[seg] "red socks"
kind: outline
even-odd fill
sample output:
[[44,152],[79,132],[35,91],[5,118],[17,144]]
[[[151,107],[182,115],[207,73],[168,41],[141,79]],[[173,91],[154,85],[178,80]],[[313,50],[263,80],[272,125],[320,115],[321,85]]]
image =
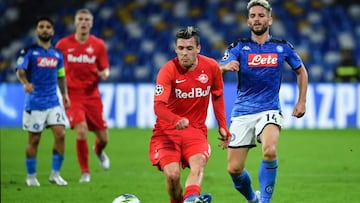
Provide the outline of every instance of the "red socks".
[[89,173],[88,156],[88,149],[87,140],[81,140],[77,139],[76,141],[76,145],[77,155],[78,161],[81,169],[81,173]]
[[95,150],[96,154],[100,155],[103,150],[105,147],[105,145],[101,145],[99,140],[97,139],[96,138],[95,145]]
[[190,185],[185,188],[184,199],[186,199],[186,197],[193,195],[200,195],[200,186],[196,185]]
[[182,199],[180,200],[176,200],[170,199],[170,203],[183,203],[184,199],[185,199],[190,196],[195,195],[200,195],[200,186],[196,185],[190,185],[185,188],[185,192]]
[[171,198],[170,203],[183,203],[183,202],[182,198],[181,200],[172,200]]

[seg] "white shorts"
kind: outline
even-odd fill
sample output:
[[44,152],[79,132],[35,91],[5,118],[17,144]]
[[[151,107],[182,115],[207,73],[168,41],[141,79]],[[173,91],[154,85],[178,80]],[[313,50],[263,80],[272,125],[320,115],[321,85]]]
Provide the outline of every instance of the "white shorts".
[[26,132],[27,131],[36,133],[41,132],[47,127],[54,125],[64,125],[64,127],[66,123],[63,109],[59,106],[56,106],[56,107],[45,110],[40,110],[24,111],[23,114],[23,128]]
[[255,114],[248,115],[236,117],[231,118],[230,132],[232,133],[232,137],[228,148],[238,148],[245,147],[250,148],[256,146],[256,141],[266,125],[269,124],[273,124],[277,125],[281,128],[283,124],[283,118],[279,110],[271,110],[270,111],[266,111]]

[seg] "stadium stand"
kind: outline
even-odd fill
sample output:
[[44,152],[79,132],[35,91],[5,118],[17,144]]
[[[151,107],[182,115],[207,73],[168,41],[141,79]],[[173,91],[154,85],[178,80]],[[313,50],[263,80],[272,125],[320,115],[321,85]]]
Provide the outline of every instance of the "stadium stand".
[[[66,35],[73,32],[73,14],[78,8],[86,7],[93,11],[95,18],[93,34],[104,38],[107,44],[111,66],[111,75],[110,82],[153,82],[160,67],[171,57],[175,56],[173,49],[174,32],[180,27],[194,25],[200,29],[202,37],[202,53],[220,60],[227,45],[241,37],[246,37],[249,33],[246,23],[246,1],[216,0],[199,0],[185,1],[167,0],[91,0],[69,7],[51,5],[46,0],[41,4],[45,8],[50,7],[49,11],[56,22],[54,42]],[[291,42],[303,59],[308,69],[311,82],[333,82],[333,70],[340,61],[340,50],[345,48],[352,50],[358,66],[360,63],[360,47],[360,3],[352,1],[318,0],[320,1],[300,0],[289,1],[283,0],[270,0],[273,6],[275,22],[271,29],[272,36],[284,38]],[[25,16],[21,9],[24,5],[11,4],[1,0],[0,5],[0,30],[8,30],[15,34],[3,31],[2,36],[12,35],[16,38],[3,37],[7,43],[0,43],[0,81],[12,82],[16,81],[13,71],[16,53],[20,47],[33,41],[34,37],[29,34],[29,27],[16,27],[20,30],[10,30],[9,25],[14,24],[14,19],[30,18]],[[295,75],[288,67],[284,67],[283,81],[287,82],[295,80]],[[236,82],[236,74],[226,74],[224,80],[228,82]]]

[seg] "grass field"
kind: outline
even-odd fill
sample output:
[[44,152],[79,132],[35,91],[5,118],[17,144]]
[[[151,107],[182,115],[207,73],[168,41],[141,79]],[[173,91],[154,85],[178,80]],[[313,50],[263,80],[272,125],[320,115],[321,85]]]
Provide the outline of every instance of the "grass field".
[[[27,136],[21,129],[0,129],[1,153],[1,203],[90,203],[111,203],[116,196],[123,193],[133,193],[144,203],[165,203],[169,202],[165,191],[163,174],[150,164],[148,157],[148,144],[152,129],[110,129],[110,142],[106,151],[111,160],[111,168],[108,172],[101,169],[94,153],[90,153],[91,182],[87,184],[79,183],[80,173],[75,151],[75,140],[73,131],[67,130],[65,159],[61,174],[70,184],[64,188],[49,183],[48,179],[51,168],[51,154],[53,138],[49,130],[45,131],[39,146],[37,174],[41,184],[40,188],[27,187],[25,183],[26,174],[24,161]],[[272,203],[319,203],[360,202],[360,129],[348,129],[346,130],[283,130],[278,151],[279,159],[279,167],[277,183]],[[202,191],[212,193],[214,203],[225,203],[246,202],[233,188],[229,177],[226,171],[226,151],[217,147],[217,130],[210,130],[209,139],[212,145],[212,154],[206,169]],[[261,157],[259,146],[250,152],[246,168],[252,176],[254,187],[258,189],[257,173]],[[89,145],[93,143],[95,137],[90,133],[89,138]],[[183,182],[188,170],[184,170],[182,176]]]

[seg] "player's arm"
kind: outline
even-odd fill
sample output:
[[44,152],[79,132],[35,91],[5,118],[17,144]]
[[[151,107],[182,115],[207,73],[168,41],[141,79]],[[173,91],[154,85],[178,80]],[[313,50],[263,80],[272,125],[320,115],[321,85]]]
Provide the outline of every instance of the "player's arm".
[[32,83],[30,83],[27,79],[26,74],[26,70],[21,68],[17,68],[19,69],[16,69],[16,74],[17,78],[22,84],[24,88],[25,92],[30,93],[32,93],[34,90]]
[[225,110],[224,100],[223,87],[223,82],[221,73],[219,69],[217,68],[214,75],[212,90],[211,89],[212,97],[212,101],[215,117],[218,123],[220,136],[218,139],[222,142],[218,145],[224,147],[222,148],[227,148],[230,141],[231,135],[227,127],[226,121]]
[[68,94],[67,87],[67,83],[65,75],[65,68],[63,67],[58,69],[58,84],[60,92],[62,96],[63,102],[64,107],[66,108],[70,107],[70,100]]
[[240,63],[237,57],[237,55],[235,47],[236,47],[238,43],[232,43],[225,51],[223,56],[219,63],[219,65],[220,69],[223,74],[226,72],[231,71],[239,71],[240,65]]
[[98,75],[103,81],[107,80],[110,75],[110,71],[109,66],[110,68],[108,57],[106,46],[105,42],[102,40],[100,40],[99,51],[98,59],[99,61],[99,66]]
[[220,66],[220,69],[223,74],[224,73],[230,71],[239,71],[240,63],[238,62],[240,61],[234,60],[231,61],[227,63],[218,65]]
[[175,126],[176,129],[181,130],[187,128],[189,124],[189,120],[187,118],[181,117],[170,110],[167,105],[171,94],[172,84],[173,75],[170,70],[171,68],[174,64],[170,62],[169,62],[162,67],[159,72],[157,78],[154,99],[154,112],[158,118],[167,122]]
[[167,122],[174,125],[176,129],[181,130],[187,128],[189,124],[189,120],[187,118],[181,117],[177,115],[170,111],[165,102],[161,101],[155,101],[154,104],[154,111],[156,115],[158,118]]
[[300,68],[296,70],[297,77],[297,81],[299,92],[298,100],[295,106],[292,114],[293,116],[298,118],[302,117],[305,113],[306,109],[306,99],[308,83],[308,76],[307,71],[304,65],[302,63]]

